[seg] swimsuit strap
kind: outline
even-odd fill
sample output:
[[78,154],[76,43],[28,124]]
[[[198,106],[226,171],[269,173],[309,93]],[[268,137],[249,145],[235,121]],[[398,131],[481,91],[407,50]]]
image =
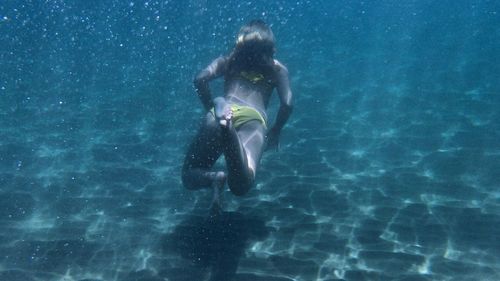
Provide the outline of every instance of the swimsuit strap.
[[264,75],[260,73],[253,71],[241,71],[240,74],[241,76],[247,80],[248,80],[254,84],[256,84],[260,82],[265,79]]
[[249,82],[253,84],[254,85],[258,85],[262,87],[269,88],[273,88],[273,84],[271,83],[269,79],[267,79],[265,75],[260,72],[251,70],[247,71],[243,70],[236,74],[235,77]]

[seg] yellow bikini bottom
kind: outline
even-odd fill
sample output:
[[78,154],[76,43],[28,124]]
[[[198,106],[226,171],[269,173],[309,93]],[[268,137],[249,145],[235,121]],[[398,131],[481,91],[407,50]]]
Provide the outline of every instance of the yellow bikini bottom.
[[[263,126],[267,129],[266,121],[265,120],[260,112],[253,108],[249,106],[244,106],[235,104],[231,104],[231,109],[233,113],[232,120],[234,128],[238,129],[241,126],[245,123],[254,120],[260,121]],[[213,108],[209,111],[215,116],[215,113]]]

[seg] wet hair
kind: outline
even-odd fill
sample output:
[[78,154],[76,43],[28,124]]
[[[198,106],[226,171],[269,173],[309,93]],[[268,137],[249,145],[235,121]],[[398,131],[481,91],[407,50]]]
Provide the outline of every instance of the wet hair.
[[229,72],[240,71],[246,69],[251,69],[258,68],[265,72],[269,71],[274,65],[273,56],[275,52],[275,40],[274,35],[270,27],[266,23],[261,20],[253,20],[240,28],[234,48],[232,52],[229,56],[229,63],[228,67]]
[[251,52],[256,52],[264,54],[270,57],[272,57],[275,51],[275,40],[273,32],[267,24],[261,20],[253,20],[245,25],[241,27],[237,37],[236,43],[235,50]]

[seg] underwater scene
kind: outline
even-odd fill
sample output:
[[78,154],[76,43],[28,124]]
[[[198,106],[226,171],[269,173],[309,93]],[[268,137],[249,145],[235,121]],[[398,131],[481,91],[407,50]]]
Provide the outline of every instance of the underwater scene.
[[[68,1],[8,0],[0,1],[0,281],[282,281],[385,280],[414,281],[440,280],[500,281],[500,0],[384,0],[378,1],[316,0],[239,1],[235,0]],[[279,150],[265,150],[256,172],[255,185],[245,194],[237,197],[226,186],[221,199],[222,211],[214,217],[209,211],[213,194],[212,189],[190,190],[184,188],[181,174],[186,153],[206,113],[192,80],[217,57],[231,54],[241,27],[255,18],[266,22],[275,34],[275,57],[288,69],[294,109],[281,132]],[[280,109],[280,100],[275,90],[270,100],[267,115],[272,125]],[[225,94],[222,77],[209,83],[213,98]],[[227,169],[223,156],[215,164],[214,170]]]

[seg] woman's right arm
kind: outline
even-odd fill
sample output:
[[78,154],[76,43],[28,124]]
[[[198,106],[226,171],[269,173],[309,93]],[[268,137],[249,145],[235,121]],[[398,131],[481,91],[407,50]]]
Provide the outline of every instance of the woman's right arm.
[[205,109],[208,111],[214,106],[212,97],[210,91],[209,85],[209,81],[210,81],[223,75],[227,59],[224,57],[220,57],[216,59],[209,65],[198,74],[194,80],[194,84],[196,92],[202,103]]

